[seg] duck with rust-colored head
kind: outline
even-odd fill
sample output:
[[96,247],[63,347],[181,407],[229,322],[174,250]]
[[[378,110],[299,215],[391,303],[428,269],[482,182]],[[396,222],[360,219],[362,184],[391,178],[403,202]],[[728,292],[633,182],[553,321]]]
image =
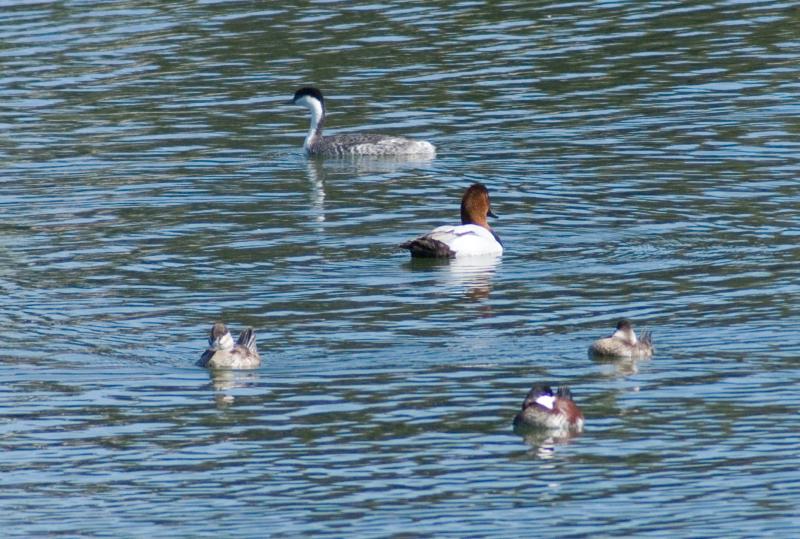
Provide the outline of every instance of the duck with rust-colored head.
[[238,341],[234,343],[232,336],[223,322],[216,322],[212,327],[208,341],[210,346],[203,354],[198,362],[199,366],[215,369],[253,369],[259,367],[261,363],[261,359],[257,350],[255,334],[252,328],[248,328],[241,332]]
[[623,359],[648,359],[652,357],[654,350],[651,332],[643,331],[638,339],[630,320],[623,319],[619,321],[613,334],[607,337],[599,339],[593,342],[589,349],[589,356]]
[[503,246],[498,236],[489,226],[487,218],[497,216],[492,212],[488,190],[484,184],[474,183],[466,190],[461,200],[461,225],[448,225],[438,227],[426,234],[401,244],[401,248],[408,249],[413,257],[434,258],[460,258],[470,256],[497,256],[503,254]]

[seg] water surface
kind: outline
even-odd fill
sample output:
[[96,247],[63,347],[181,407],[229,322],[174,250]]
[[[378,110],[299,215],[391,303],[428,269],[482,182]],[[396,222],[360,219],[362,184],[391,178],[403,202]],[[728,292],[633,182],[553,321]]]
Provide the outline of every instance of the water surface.
[[[798,356],[800,60],[800,5],[774,2],[460,2],[306,3],[299,7],[220,2],[132,4],[5,2],[0,9],[0,291],[0,364],[1,524],[9,537],[514,536],[788,537],[796,534],[800,515]],[[308,121],[305,111],[286,104],[296,88],[311,82],[327,93],[330,131],[376,130],[425,138],[439,146],[436,160],[308,160],[300,150]],[[396,245],[437,225],[458,220],[458,197],[475,180],[488,185],[507,253],[494,263],[412,263]],[[586,432],[570,441],[514,434],[510,423],[532,382],[569,382],[587,418]],[[210,373],[195,366],[212,321],[255,327],[265,365],[255,372]],[[608,334],[620,316],[653,330],[658,351],[652,362],[592,362],[585,353],[592,339]]]

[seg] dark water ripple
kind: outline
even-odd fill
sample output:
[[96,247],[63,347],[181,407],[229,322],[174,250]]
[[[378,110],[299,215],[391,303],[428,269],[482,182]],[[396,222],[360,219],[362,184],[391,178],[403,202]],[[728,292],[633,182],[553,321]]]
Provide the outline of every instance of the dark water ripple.
[[[0,356],[1,523],[7,536],[147,537],[292,536],[518,536],[532,531],[565,537],[618,535],[644,537],[787,537],[796,529],[800,476],[796,471],[798,315],[798,75],[800,10],[794,2],[539,2],[496,5],[389,2],[360,5],[327,2],[263,7],[234,3],[5,3],[0,10],[0,259],[0,335],[7,344]],[[299,151],[309,120],[286,102],[296,87],[313,81],[328,93],[329,128],[345,131],[372,128],[431,139],[441,150],[435,161],[308,160]],[[474,180],[489,185],[507,255],[496,263],[411,263],[396,244],[457,216],[458,196]],[[587,432],[570,440],[513,434],[509,424],[532,381],[569,381],[587,417]],[[210,374],[194,366],[211,322],[255,326],[266,365],[256,372]],[[654,331],[658,353],[652,362],[590,362],[585,348],[623,316]]]

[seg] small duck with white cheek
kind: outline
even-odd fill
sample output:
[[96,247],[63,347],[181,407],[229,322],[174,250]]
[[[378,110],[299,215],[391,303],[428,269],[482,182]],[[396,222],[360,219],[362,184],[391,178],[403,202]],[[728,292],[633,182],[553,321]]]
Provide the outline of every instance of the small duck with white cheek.
[[630,321],[623,319],[618,322],[614,333],[608,337],[602,338],[593,342],[589,349],[589,356],[622,359],[648,359],[652,357],[654,350],[651,333],[647,331],[642,332],[640,338],[638,338]]
[[482,183],[474,183],[466,190],[461,200],[461,225],[448,225],[438,227],[426,234],[401,244],[400,247],[409,250],[412,257],[433,258],[459,258],[471,256],[500,256],[503,252],[503,246],[497,234],[492,230],[487,221],[487,217],[497,217],[491,210],[491,204],[487,188]]
[[530,391],[523,402],[521,411],[516,415],[513,421],[514,428],[527,427],[563,431],[582,432],[584,424],[584,417],[577,404],[573,401],[571,392],[567,386],[560,386],[554,394],[550,386],[536,383]]
[[198,365],[212,369],[254,369],[260,366],[262,360],[257,350],[255,334],[252,328],[248,328],[241,332],[238,340],[235,344],[233,339],[225,324],[218,322],[212,326],[209,338],[209,346],[198,361]]

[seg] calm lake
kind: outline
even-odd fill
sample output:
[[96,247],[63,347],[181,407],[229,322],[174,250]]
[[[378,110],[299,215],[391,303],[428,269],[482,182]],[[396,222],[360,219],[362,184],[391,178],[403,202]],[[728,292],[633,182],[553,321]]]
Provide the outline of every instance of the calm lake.
[[[392,0],[358,3],[321,0],[291,6],[275,2],[14,2],[0,2],[0,377],[0,523],[3,537],[793,537],[800,527],[800,2],[728,1],[423,2]],[[414,262],[396,245],[441,224],[458,222],[460,196],[473,181],[488,185],[505,254],[494,263]],[[287,104],[296,88],[317,84],[327,96],[329,132],[375,131],[427,139],[439,147],[435,160],[310,159],[302,153],[309,112]],[[570,439],[515,434],[510,424],[532,383],[568,383],[586,417],[585,433]],[[254,326],[264,362],[259,370],[212,373],[195,365],[215,320],[225,320],[234,332]],[[602,362],[586,357],[591,340],[608,335],[622,316],[653,332],[657,353],[652,361]]]

